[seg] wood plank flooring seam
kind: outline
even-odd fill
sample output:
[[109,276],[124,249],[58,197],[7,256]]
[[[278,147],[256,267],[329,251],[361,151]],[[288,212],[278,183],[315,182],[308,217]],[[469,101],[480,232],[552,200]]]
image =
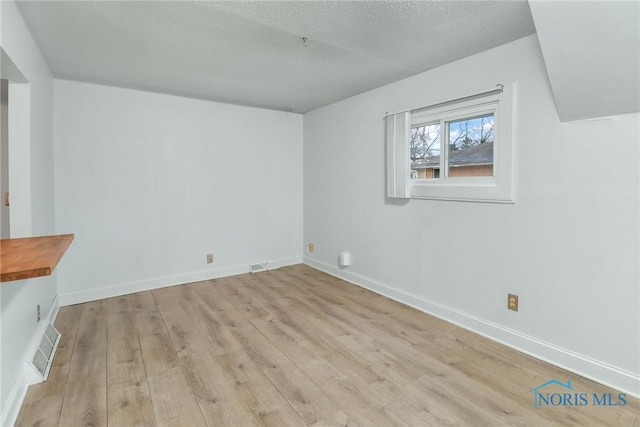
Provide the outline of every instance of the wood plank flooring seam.
[[[253,323],[251,319],[246,316],[241,308],[235,305],[237,311],[243,315],[249,324],[251,324],[255,330],[263,336],[267,341],[271,342],[271,337],[268,336]],[[294,366],[296,366],[296,362],[289,357],[288,358],[286,349],[280,348],[278,347],[277,343],[273,343],[274,347]],[[274,383],[274,385],[281,393],[287,400],[291,406],[295,409],[295,405],[294,403],[285,391],[281,389],[278,385]],[[314,384],[315,387],[322,389],[325,384],[319,384],[307,375],[301,369],[301,372],[310,383]],[[332,396],[328,396],[330,400],[332,400],[337,408],[340,408],[340,402],[336,402]],[[341,409],[343,410],[350,411],[346,407]],[[234,305],[233,300],[230,304]],[[383,420],[379,420],[380,423]]]
[[[278,391],[282,397],[286,400],[291,409],[297,413],[302,417],[302,416],[291,403],[291,402],[283,392],[279,388],[267,374],[264,370],[260,363],[252,357],[249,352],[248,355],[263,373],[266,380],[272,385],[274,389]],[[241,310],[235,307],[238,312],[246,319],[246,316],[243,315]],[[255,332],[260,333],[256,328]],[[247,321],[248,324],[252,324],[251,323]],[[190,312],[187,310],[188,314]]]
[[[77,339],[79,328],[75,327],[75,333],[73,339],[73,344],[71,354],[75,353],[75,349],[78,342]],[[56,424],[59,424],[62,413],[62,408],[64,404],[64,400],[66,393],[63,393],[62,400],[60,405],[60,409],[57,415],[57,420],[58,420]],[[66,375],[64,380],[65,390],[69,381],[69,377],[71,365],[71,357],[70,357],[67,375]],[[79,320],[85,307],[82,307],[79,314],[78,318]],[[55,361],[55,355],[54,359],[53,364]]]

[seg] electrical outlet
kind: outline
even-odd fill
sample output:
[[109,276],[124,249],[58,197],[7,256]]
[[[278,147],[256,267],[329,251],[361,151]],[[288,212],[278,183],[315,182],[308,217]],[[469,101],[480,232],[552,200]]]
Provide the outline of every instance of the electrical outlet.
[[37,308],[37,322],[39,323],[41,319],[41,315],[40,306],[38,303]]
[[305,247],[306,253],[310,253],[313,252],[314,248],[314,244],[312,243],[308,243]]
[[508,303],[507,308],[514,311],[518,312],[519,299],[518,295],[512,294],[508,294]]
[[207,255],[207,263],[209,264],[213,263],[213,255],[214,254],[210,253],[208,254]]

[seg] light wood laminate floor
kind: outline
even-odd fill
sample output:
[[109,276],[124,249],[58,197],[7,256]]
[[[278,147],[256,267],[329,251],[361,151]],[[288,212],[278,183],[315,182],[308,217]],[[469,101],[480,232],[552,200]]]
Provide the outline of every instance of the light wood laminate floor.
[[61,308],[55,324],[63,335],[47,382],[30,387],[16,425],[103,426],[164,425],[203,426],[361,426],[492,426],[511,425],[640,426],[640,401],[627,397],[627,406],[534,407],[531,389],[549,380],[570,381],[574,390],[592,395],[617,392],[428,315],[305,266],[299,265],[275,270],[183,285]]

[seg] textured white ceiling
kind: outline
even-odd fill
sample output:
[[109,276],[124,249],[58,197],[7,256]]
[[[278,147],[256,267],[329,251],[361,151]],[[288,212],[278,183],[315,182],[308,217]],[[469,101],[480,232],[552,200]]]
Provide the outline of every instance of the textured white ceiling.
[[535,29],[527,1],[496,1],[202,1],[114,1],[17,1],[18,7],[56,77],[133,88],[287,111],[305,112],[371,89],[534,33]]

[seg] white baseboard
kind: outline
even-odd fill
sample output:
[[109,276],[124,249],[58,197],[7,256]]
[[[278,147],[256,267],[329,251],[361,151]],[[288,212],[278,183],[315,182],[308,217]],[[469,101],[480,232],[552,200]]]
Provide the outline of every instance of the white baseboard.
[[29,386],[38,383],[42,381],[28,362],[32,358],[42,339],[47,325],[49,323],[53,324],[57,316],[60,306],[58,297],[56,296],[53,301],[46,317],[42,318],[30,341],[23,359],[22,369],[15,384],[7,396],[5,408],[0,415],[0,426],[14,426],[18,416]]
[[[248,273],[250,272],[250,263],[246,264],[190,273],[168,276],[118,284],[80,291],[74,292],[60,293],[58,296],[61,306],[65,306],[103,299],[123,295],[177,285]],[[283,266],[298,264],[302,263],[302,256],[269,261],[269,270]]]
[[13,387],[7,398],[6,406],[0,417],[0,426],[5,427],[14,426],[29,386],[21,377],[18,382]]
[[304,263],[319,270],[417,309],[508,346],[526,354],[635,397],[640,399],[640,374],[616,367],[609,364],[544,341],[474,315],[439,303],[411,293],[400,290],[375,280],[328,264],[305,256]]

